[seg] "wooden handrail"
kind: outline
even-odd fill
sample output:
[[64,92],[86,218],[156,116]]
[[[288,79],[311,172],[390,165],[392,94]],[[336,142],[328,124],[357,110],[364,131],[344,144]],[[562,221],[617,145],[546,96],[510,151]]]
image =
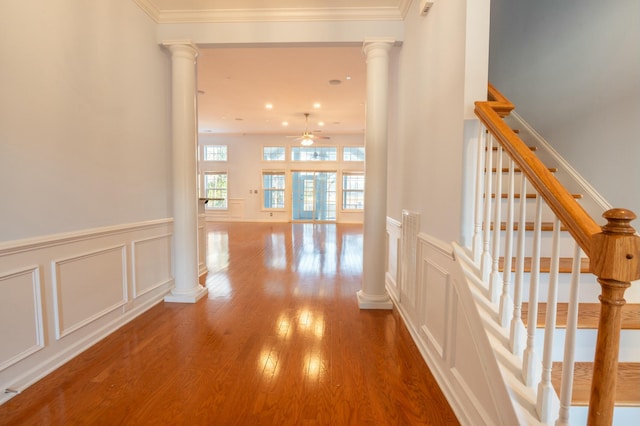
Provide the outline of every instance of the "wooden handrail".
[[508,116],[515,107],[507,98],[492,85],[489,82],[488,89],[488,103],[495,112],[501,117]]
[[476,114],[526,176],[529,181],[588,256],[591,251],[591,236],[600,232],[601,228],[539,159],[525,144],[519,137],[502,119],[499,113],[495,111],[496,101],[476,102],[475,110]]
[[600,297],[601,307],[594,361],[594,368],[589,406],[588,425],[611,425],[613,420],[621,322],[621,310],[625,302],[624,293],[632,281],[640,279],[640,238],[630,223],[637,216],[627,209],[611,209],[602,216],[609,222],[601,228],[509,126],[501,119],[514,109],[514,105],[493,86],[488,86],[488,101],[475,103],[475,112],[483,124],[508,154],[579,245],[590,260],[590,269],[597,277],[602,289]]

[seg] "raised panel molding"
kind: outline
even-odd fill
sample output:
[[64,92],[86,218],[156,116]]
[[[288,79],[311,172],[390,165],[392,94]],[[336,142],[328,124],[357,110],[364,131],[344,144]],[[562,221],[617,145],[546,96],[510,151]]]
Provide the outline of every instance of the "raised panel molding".
[[[108,226],[0,243],[0,390],[10,388],[20,392],[59,366],[68,361],[129,321],[163,300],[173,281],[170,275],[173,225],[173,218],[164,218],[133,223]],[[0,392],[0,404],[12,398],[14,394]],[[139,283],[137,297],[133,297],[133,281]]]
[[[112,311],[126,304],[127,300],[126,255],[126,246],[123,244],[52,261],[52,279],[56,338],[60,339]],[[91,284],[86,284],[89,279]]]
[[449,273],[443,268],[434,262],[428,259],[423,259],[423,273],[421,277],[420,314],[422,329],[429,342],[433,345],[439,356],[444,360],[445,354],[444,348],[446,347],[448,338],[447,334],[448,306],[447,300],[449,299],[450,277]]
[[[168,283],[172,280],[171,263],[171,254],[172,234],[167,234],[136,240],[131,242],[132,267],[133,271],[132,278],[133,295],[134,299]],[[159,259],[164,259],[166,262],[158,262]]]
[[14,336],[11,340],[3,339],[0,349],[0,372],[43,348],[45,344],[43,318],[43,312],[40,277],[40,268],[35,266],[29,268],[0,275],[0,336]]

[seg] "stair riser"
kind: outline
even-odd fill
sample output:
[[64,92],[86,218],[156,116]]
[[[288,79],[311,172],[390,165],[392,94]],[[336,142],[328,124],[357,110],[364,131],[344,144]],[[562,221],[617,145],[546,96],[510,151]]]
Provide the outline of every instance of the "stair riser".
[[[593,362],[597,333],[597,329],[576,329],[576,335],[575,358],[575,362]],[[640,330],[621,330],[620,345],[619,362],[637,362],[640,358]],[[554,334],[554,339],[552,355],[552,362],[563,362],[563,352],[566,333],[566,329],[557,329]],[[542,353],[544,341],[544,329],[537,329],[535,336],[535,342],[536,352],[540,360],[542,359]]]
[[[536,198],[525,198],[526,208],[526,221],[534,221],[535,217],[535,206]],[[555,216],[549,207],[545,204],[543,204],[542,213],[542,221],[547,222],[553,221]],[[501,208],[501,221],[506,221],[508,208],[508,200],[505,198],[500,198],[499,200]],[[519,207],[520,199],[514,199],[514,208],[513,212],[514,216],[514,221],[517,221],[519,216]],[[493,218],[493,210],[495,207],[495,197],[492,201],[492,220]]]
[[[560,235],[560,242],[559,246],[560,252],[560,257],[572,257],[573,255],[575,242],[571,236],[566,232],[562,232]],[[542,257],[549,257],[551,252],[552,242],[553,237],[552,232],[546,231],[541,233],[541,242],[540,251]],[[525,231],[525,256],[530,257],[533,253],[533,231]],[[517,246],[516,246],[519,236],[519,230],[513,230],[513,253],[515,256]],[[501,251],[501,256],[503,255],[505,242],[507,231],[500,231]]]
[[[508,191],[509,178],[508,173],[502,173],[500,178],[501,180],[501,193],[507,193]],[[518,194],[521,193],[521,173],[514,173],[514,193]],[[492,174],[492,187],[494,193],[497,186],[497,182],[495,178],[495,174]],[[527,192],[531,193],[535,192],[531,185],[532,184],[527,183]]]
[[[640,407],[626,407],[620,406],[615,408],[613,416],[613,425],[634,425],[638,423],[638,418],[640,418]],[[588,410],[588,406],[572,406],[570,409],[570,425],[587,425]]]
[[[601,287],[597,281],[596,277],[592,274],[582,274],[581,277],[579,292],[579,301],[583,302],[598,303],[598,297],[601,292]],[[569,298],[571,274],[558,274],[558,302],[568,302]],[[541,273],[540,277],[538,294],[539,302],[546,302],[548,294],[549,273]],[[523,273],[523,302],[529,302],[529,293],[530,273]],[[512,272],[512,283],[515,279],[514,275]]]

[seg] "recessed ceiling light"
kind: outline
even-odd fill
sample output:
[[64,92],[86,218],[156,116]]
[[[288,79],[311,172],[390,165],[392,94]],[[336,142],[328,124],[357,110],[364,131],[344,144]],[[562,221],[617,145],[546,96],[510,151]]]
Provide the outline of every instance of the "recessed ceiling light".
[[337,85],[341,84],[341,80],[335,79],[331,79],[333,80],[329,80],[329,84],[332,85]]
[[351,80],[351,76],[346,76],[345,79],[347,80]]
[[318,122],[318,126],[324,126],[325,124],[325,123],[321,121],[322,122]]
[[321,104],[319,103],[315,103],[314,102],[313,107],[317,109],[321,107]]
[[287,126],[290,124],[288,122],[284,121],[282,123],[283,126]]
[[269,103],[268,102],[265,106],[266,109],[271,109],[273,108],[273,104]]

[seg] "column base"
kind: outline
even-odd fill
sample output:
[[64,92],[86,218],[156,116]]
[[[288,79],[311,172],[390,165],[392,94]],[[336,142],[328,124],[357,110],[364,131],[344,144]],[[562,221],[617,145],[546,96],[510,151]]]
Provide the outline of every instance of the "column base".
[[360,309],[379,309],[390,310],[393,308],[393,304],[390,298],[386,293],[383,295],[368,295],[364,294],[362,290],[357,292],[358,304]]
[[171,293],[165,296],[164,299],[165,302],[178,303],[194,303],[207,294],[208,290],[207,288],[200,285],[197,285],[193,290],[186,292],[176,292],[176,288],[172,289]]

